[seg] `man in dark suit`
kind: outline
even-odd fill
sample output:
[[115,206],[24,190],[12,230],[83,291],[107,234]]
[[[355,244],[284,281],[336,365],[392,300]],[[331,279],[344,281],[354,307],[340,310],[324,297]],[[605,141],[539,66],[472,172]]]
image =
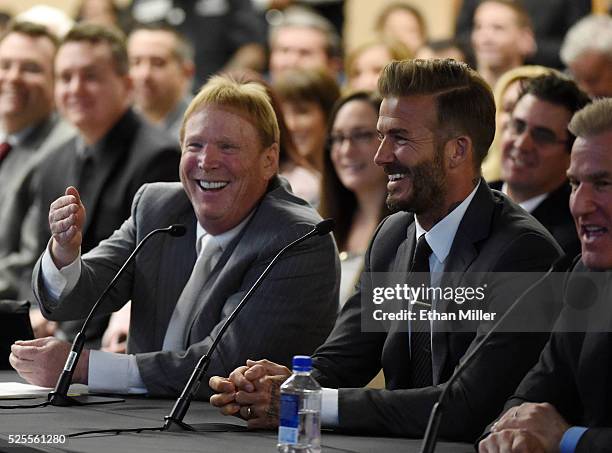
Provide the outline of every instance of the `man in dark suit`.
[[[200,357],[207,352],[225,320],[279,250],[308,231],[321,219],[307,203],[291,194],[277,175],[279,130],[275,114],[263,87],[254,83],[242,84],[223,77],[212,78],[189,106],[181,131],[182,154],[180,168],[182,187],[178,184],[151,184],[143,186],[134,199],[131,217],[109,238],[80,259],[82,228],[86,224],[84,204],[74,186],[51,205],[49,216],[53,239],[36,267],[33,282],[45,315],[55,320],[83,317],[99,294],[137,244],[149,231],[175,223],[186,224],[187,234],[181,238],[159,237],[143,248],[132,266],[100,308],[102,312],[109,313],[132,301],[128,355],[85,350],[75,373],[75,381],[88,383],[90,389],[167,396],[177,396]],[[285,254],[223,337],[210,365],[211,374],[227,373],[250,357],[273,356],[282,363],[288,363],[295,352],[311,353],[329,334],[338,308],[338,258],[331,235],[306,241]],[[15,343],[10,362],[27,381],[48,386],[55,381],[68,351],[68,344],[51,338]],[[203,393],[208,394],[207,386],[201,386]]]
[[[75,26],[61,42],[55,61],[56,84],[55,97],[60,114],[78,130],[78,134],[68,142],[51,151],[39,165],[35,176],[37,191],[34,207],[24,231],[26,245],[34,251],[32,260],[22,274],[30,277],[36,259],[44,249],[51,236],[47,221],[49,205],[71,185],[77,187],[88,210],[87,220],[83,227],[82,251],[87,252],[117,229],[130,214],[131,201],[142,184],[157,181],[174,181],[178,179],[177,168],[180,157],[178,146],[167,136],[138,117],[131,108],[132,84],[128,74],[128,60],[124,36],[120,32],[91,24]],[[54,332],[54,326],[33,313],[33,326],[37,336],[56,334],[71,339],[80,323],[65,324],[60,332]],[[102,322],[90,332],[90,338],[100,337],[104,327]]]
[[513,112],[508,129],[502,139],[502,159],[501,166],[502,180],[491,184],[492,188],[499,189],[530,213],[548,229],[568,256],[576,256],[580,251],[580,244],[569,208],[570,188],[567,179],[566,172],[569,165],[571,148],[575,138],[566,128],[573,114],[590,102],[589,97],[579,89],[574,81],[558,73],[552,73],[532,79],[522,91]]
[[[375,160],[389,176],[387,205],[400,211],[384,220],[376,232],[365,257],[365,269],[356,295],[346,303],[330,336],[314,355],[315,376],[324,387],[322,417],[324,424],[355,433],[385,435],[422,436],[432,407],[442,392],[444,384],[468,349],[482,339],[491,323],[482,321],[469,332],[453,332],[436,321],[424,332],[407,321],[392,324],[389,331],[365,331],[373,300],[367,292],[377,274],[387,280],[386,287],[394,286],[393,275],[399,273],[405,283],[425,272],[427,287],[442,270],[452,286],[465,286],[467,276],[478,273],[543,270],[560,255],[560,249],[546,230],[501,193],[490,190],[479,175],[480,164],[494,135],[494,107],[492,95],[484,80],[466,66],[453,60],[410,60],[388,64],[378,83],[383,98],[378,125],[381,143]],[[537,358],[546,338],[536,334],[506,334],[494,335],[480,358],[452,387],[440,431],[445,438],[467,440],[475,438],[488,417],[496,411]],[[209,385],[220,394],[211,397],[211,403],[227,414],[237,414],[248,419],[250,428],[273,427],[278,423],[278,385],[289,375],[289,370],[269,361],[249,362],[226,378],[214,376]],[[490,312],[502,313],[513,298],[525,288],[522,283],[505,275],[498,277],[484,303]],[[376,375],[382,364],[388,389],[380,390],[360,388]],[[447,311],[456,309],[452,301]]]
[[134,83],[135,108],[151,122],[166,131],[174,138],[178,138],[183,115],[192,98],[191,91],[195,67],[193,62],[194,52],[192,44],[181,34],[169,25],[158,25],[140,26],[131,32],[128,39],[128,52],[130,63],[130,75]]
[[[533,24],[537,45],[537,49],[535,55],[528,59],[528,63],[558,68],[563,68],[559,55],[562,42],[569,28],[582,17],[590,13],[592,8],[592,0],[528,0],[522,2]],[[457,38],[468,42],[473,26],[473,19],[475,12],[482,0],[462,0],[460,9],[457,16],[455,29]]]
[[[573,281],[584,279],[587,271],[597,284],[592,291],[581,291],[568,299],[556,327],[537,364],[525,377],[507,404],[503,415],[491,428],[492,433],[479,443],[480,453],[503,452],[523,452],[600,453],[612,451],[612,387],[609,382],[612,371],[612,317],[610,313],[610,271],[612,267],[612,141],[612,99],[605,98],[595,101],[574,115],[569,125],[570,131],[577,137],[573,147],[568,174],[572,188],[570,207],[582,245],[582,257],[568,278],[568,295]],[[600,310],[583,310],[590,304],[596,309],[599,303]],[[587,323],[581,325],[576,323],[577,316]]]
[[58,40],[41,25],[24,22],[15,22],[10,25],[0,39],[0,217],[2,221],[0,225],[0,299],[18,298],[22,292],[21,277],[22,262],[33,259],[19,252],[22,239],[22,226],[33,200],[35,189],[32,183],[32,170],[50,150],[69,139],[73,134],[71,128],[54,113],[53,100],[53,62]]

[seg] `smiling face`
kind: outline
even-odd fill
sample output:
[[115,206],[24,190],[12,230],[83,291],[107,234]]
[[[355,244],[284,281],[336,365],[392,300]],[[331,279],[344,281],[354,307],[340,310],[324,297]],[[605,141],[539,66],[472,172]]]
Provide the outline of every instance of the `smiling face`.
[[53,60],[55,48],[52,42],[46,37],[33,37],[20,33],[14,32],[7,35],[0,44],[0,116],[7,132],[12,133],[32,125],[49,114],[53,108]]
[[479,6],[474,15],[474,26],[471,38],[479,67],[500,68],[518,66],[524,58],[520,44],[524,38],[515,12],[508,6],[493,2],[486,2]]
[[385,65],[392,60],[390,53],[384,45],[375,45],[362,51],[360,55],[355,58],[353,65],[350,71],[349,82],[351,89],[355,90],[376,91],[379,76]]
[[330,59],[326,50],[326,37],[324,33],[316,29],[308,27],[288,26],[275,30],[271,44],[270,59],[269,65],[272,80],[276,80],[285,71],[291,69],[320,69],[327,70],[330,64]]
[[55,63],[56,83],[55,98],[60,113],[82,133],[88,143],[93,143],[103,136],[119,119],[128,107],[131,95],[131,81],[127,75],[122,75],[118,73],[113,60],[110,45],[104,42],[94,43],[86,41],[69,41],[61,46],[58,52]]
[[354,192],[374,190],[379,191],[386,178],[384,173],[374,162],[374,157],[379,143],[376,132],[376,125],[378,114],[370,103],[362,100],[354,100],[346,103],[337,112],[331,132],[331,159],[337,175],[343,185],[348,189]]
[[577,138],[572,149],[571,162],[568,174],[572,188],[570,199],[570,209],[574,218],[582,247],[582,260],[589,269],[612,269],[612,156],[610,152],[612,148],[612,130],[587,138]]
[[281,103],[284,119],[297,149],[300,154],[310,160],[317,161],[322,154],[325,145],[326,133],[326,116],[320,104],[314,101],[283,101]]
[[434,132],[437,128],[436,107],[433,96],[409,96],[398,98],[386,98],[382,101],[377,127],[379,135],[382,140],[374,161],[383,168],[389,179],[387,187],[388,192],[387,203],[390,209],[414,212],[417,216],[421,215],[434,218],[439,217],[439,213],[446,210],[444,204],[448,191],[442,144],[438,144]]
[[[508,185],[510,196],[516,201],[520,202],[538,195],[550,192],[565,182],[566,178],[566,172],[570,158],[567,147],[568,134],[567,127],[572,115],[565,107],[541,100],[529,93],[521,98],[515,106],[509,126],[502,139],[502,178]],[[545,142],[541,141],[540,137],[549,139]]]
[[130,65],[130,74],[134,82],[135,103],[146,113],[157,116],[164,116],[172,110],[186,93],[192,73],[192,67],[190,63],[181,61],[176,54],[178,44],[176,36],[165,30],[143,30],[134,31],[128,40],[128,50]]
[[197,110],[186,120],[180,167],[180,178],[186,193],[192,204],[200,225],[209,233],[215,235],[229,230],[240,223],[251,211],[264,195],[269,181],[278,171],[278,146],[274,144],[267,148],[263,147],[257,129],[245,112],[230,107],[206,105]]

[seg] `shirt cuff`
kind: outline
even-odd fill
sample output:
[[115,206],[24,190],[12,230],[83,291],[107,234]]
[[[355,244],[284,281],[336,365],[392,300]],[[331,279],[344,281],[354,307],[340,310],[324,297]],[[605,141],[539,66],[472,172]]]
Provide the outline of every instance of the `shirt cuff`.
[[143,394],[148,392],[141,378],[136,360],[135,355],[129,355],[93,350],[90,352],[88,368],[88,387],[91,392],[106,393],[131,394]]
[[52,301],[58,301],[62,294],[71,292],[77,284],[81,273],[81,268],[80,251],[78,258],[70,264],[59,270],[51,258],[50,246],[51,248],[51,239],[43,254],[41,265],[43,285],[46,292]]
[[576,427],[570,427],[564,434],[561,440],[560,445],[560,453],[574,453],[582,435],[586,432],[588,428],[575,426]]
[[337,427],[339,425],[338,414],[338,390],[336,389],[323,388],[322,391],[321,420],[321,422],[324,427],[331,428]]

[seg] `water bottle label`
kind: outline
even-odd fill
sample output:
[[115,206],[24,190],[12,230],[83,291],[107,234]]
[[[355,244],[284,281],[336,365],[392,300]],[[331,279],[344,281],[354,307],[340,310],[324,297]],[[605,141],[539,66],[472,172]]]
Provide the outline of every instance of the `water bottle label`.
[[290,444],[297,444],[298,440],[299,414],[300,397],[298,395],[286,394],[281,394],[280,405],[280,415],[278,437],[279,443]]

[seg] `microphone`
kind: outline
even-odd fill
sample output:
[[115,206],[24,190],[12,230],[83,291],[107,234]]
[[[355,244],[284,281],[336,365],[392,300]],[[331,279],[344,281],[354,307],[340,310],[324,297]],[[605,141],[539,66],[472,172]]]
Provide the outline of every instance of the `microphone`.
[[261,283],[281,256],[288,250],[298,244],[314,236],[324,236],[333,230],[335,223],[333,219],[325,219],[314,226],[312,230],[287,245],[278,252],[226,320],[212,344],[207,353],[200,358],[181,394],[175,403],[169,415],[164,418],[165,422],[162,430],[181,431],[195,431],[195,428],[183,422],[183,420],[188,410],[189,406],[199,387],[202,379],[210,364],[210,358],[216,349],[225,332],[242,309],[250,299],[255,290],[259,287]]
[[186,231],[186,227],[182,224],[174,224],[164,228],[156,229],[147,234],[138,244],[111,281],[104,290],[92,307],[80,330],[77,334],[73,342],[72,347],[54,390],[48,394],[48,404],[55,406],[66,406],[92,404],[100,404],[119,401],[123,400],[109,400],[104,398],[87,396],[85,398],[77,399],[73,397],[69,397],[67,394],[74,372],[86,340],[86,336],[85,331],[97,309],[108,293],[115,285],[121,275],[142,247],[151,237],[160,233],[166,233],[173,237],[179,237],[184,235]]
[[497,331],[500,326],[508,316],[523,300],[530,292],[544,281],[554,272],[561,272],[566,270],[574,260],[574,257],[563,255],[554,262],[545,274],[530,286],[519,296],[493,325],[481,341],[480,341],[457,367],[447,382],[445,387],[432,409],[421,447],[420,453],[433,453],[435,449],[440,424],[443,412],[445,401],[452,385],[463,372],[465,368],[469,366],[493,333]]

